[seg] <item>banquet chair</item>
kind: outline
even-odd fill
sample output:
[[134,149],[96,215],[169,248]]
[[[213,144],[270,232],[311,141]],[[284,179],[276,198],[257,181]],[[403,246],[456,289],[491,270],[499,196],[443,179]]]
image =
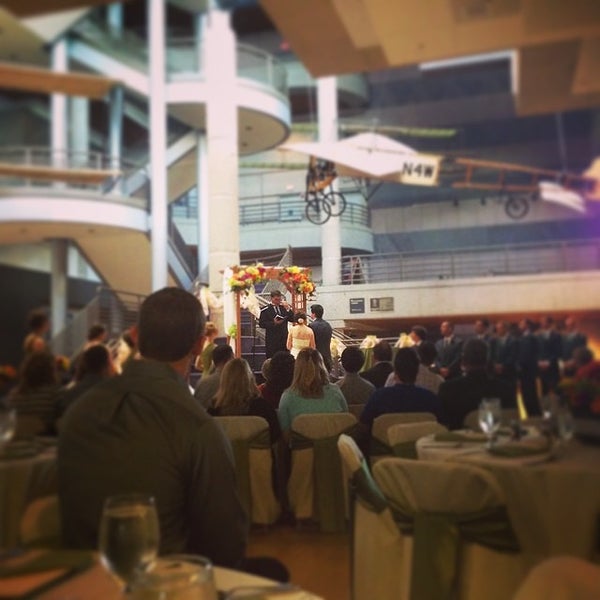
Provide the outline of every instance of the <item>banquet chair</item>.
[[507,513],[503,492],[493,475],[482,468],[462,463],[425,461],[396,458],[383,458],[373,467],[373,477],[384,494],[401,529],[413,535],[413,542],[410,573],[410,600],[436,600],[440,598],[455,598],[459,600],[505,600],[512,597],[527,570],[527,562],[521,553]]
[[390,426],[387,431],[387,435],[389,443],[394,455],[403,458],[417,459],[416,442],[419,438],[429,435],[448,431],[447,428],[436,421],[424,421],[415,423],[401,423]]
[[597,600],[600,596],[600,566],[578,557],[570,556],[559,556],[544,560],[531,570],[517,591],[513,600],[530,600],[534,599],[553,600]]
[[277,520],[281,512],[280,504],[275,496],[273,476],[274,472],[273,449],[271,445],[268,422],[260,416],[220,416],[214,418],[221,426],[232,445],[235,460],[237,487],[242,502],[251,518],[252,523],[260,525],[271,525]]
[[371,439],[369,455],[369,459],[371,466],[382,457],[394,455],[388,436],[388,430],[392,425],[401,424],[423,422],[437,422],[435,415],[427,412],[407,412],[405,413],[389,413],[378,416],[374,419],[371,431]]
[[59,505],[58,495],[50,495],[37,498],[28,504],[21,518],[19,526],[20,544],[25,547],[36,547],[57,548],[61,546],[61,529]]
[[346,531],[346,487],[342,474],[341,463],[336,444],[340,434],[352,431],[357,425],[356,417],[349,413],[320,413],[298,415],[292,422],[290,439],[291,461],[291,469],[287,489],[290,508],[298,522],[313,519],[318,521],[321,531],[328,532]]
[[341,434],[337,443],[345,477],[349,482],[351,538],[350,558],[351,570],[351,600],[404,600],[408,599],[409,563],[412,542],[410,537],[402,534],[395,522],[387,501],[372,477],[367,463],[356,443],[349,435]]

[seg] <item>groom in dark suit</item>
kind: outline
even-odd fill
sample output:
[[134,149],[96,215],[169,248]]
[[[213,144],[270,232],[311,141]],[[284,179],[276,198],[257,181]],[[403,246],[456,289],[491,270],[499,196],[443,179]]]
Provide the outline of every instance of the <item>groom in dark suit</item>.
[[270,358],[277,352],[282,350],[287,352],[287,344],[288,331],[287,322],[293,323],[294,314],[289,305],[283,298],[282,294],[279,290],[271,291],[271,304],[264,307],[261,311],[259,319],[259,327],[265,329],[265,352],[266,358]]

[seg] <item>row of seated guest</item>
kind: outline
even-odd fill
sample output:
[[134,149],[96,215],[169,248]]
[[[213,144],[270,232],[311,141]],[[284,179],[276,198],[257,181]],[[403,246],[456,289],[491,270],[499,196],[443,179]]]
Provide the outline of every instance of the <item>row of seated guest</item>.
[[108,349],[103,344],[94,344],[86,349],[78,358],[76,371],[73,380],[67,385],[61,385],[55,356],[46,351],[36,352],[28,356],[22,363],[17,383],[9,392],[3,400],[8,406],[14,407],[17,413],[17,436],[37,435],[54,435],[57,430],[57,424],[69,406],[82,394],[105,378],[113,376],[115,372]]
[[281,436],[281,431],[276,410],[260,394],[253,374],[247,361],[242,358],[233,358],[224,365],[220,378],[220,384],[212,405],[207,411],[211,414],[217,416],[256,416],[264,418],[269,426],[271,444],[277,442]]

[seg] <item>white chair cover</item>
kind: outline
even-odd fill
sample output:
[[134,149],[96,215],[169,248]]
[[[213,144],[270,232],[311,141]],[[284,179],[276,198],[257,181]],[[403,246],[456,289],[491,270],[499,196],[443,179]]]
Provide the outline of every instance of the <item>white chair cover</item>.
[[391,426],[397,424],[415,423],[427,421],[437,422],[435,415],[427,412],[420,413],[414,412],[408,412],[406,413],[391,413],[380,415],[374,419],[371,431],[371,436],[372,440],[370,462],[372,465],[383,456],[393,456],[391,445],[388,436],[388,431]]
[[[281,508],[275,496],[273,484],[273,455],[270,443],[268,422],[260,416],[223,416],[215,418],[222,428],[232,444],[236,458],[236,469],[238,481],[238,488],[242,500],[249,510],[252,522],[256,524],[267,525],[274,523],[278,518],[281,512]],[[249,487],[249,498],[247,491]]]
[[[415,514],[436,515],[470,515],[503,508],[505,504],[503,492],[492,474],[482,468],[459,463],[410,460],[398,458],[383,458],[373,467],[373,476],[392,507],[406,507]],[[504,600],[511,598],[526,573],[527,565],[521,554],[500,551],[474,542],[462,542],[460,548],[457,569],[457,599],[462,600],[476,600],[482,598],[489,600]]]
[[[377,486],[370,476],[368,465],[357,445],[350,436],[343,434],[338,438],[338,449],[341,457],[345,475],[351,483],[353,490],[351,506],[351,582],[352,600],[406,600],[408,596],[409,573],[410,561],[405,558],[410,557],[412,541],[410,537],[402,534],[395,523],[388,505],[384,499],[384,506],[376,506],[372,499],[368,498],[366,492],[377,493]],[[356,479],[363,476],[363,486]]]
[[[294,419],[291,428],[291,470],[287,488],[290,507],[298,520],[315,518],[319,520],[317,502],[326,500],[323,496],[319,499],[319,490],[315,485],[315,450],[312,444],[294,443],[294,437],[300,437],[310,441],[324,441],[330,439],[336,440],[338,435],[356,426],[357,420],[355,416],[349,413],[320,413],[300,415]],[[339,488],[342,492],[342,501],[338,508],[344,512],[344,498],[346,494],[344,482],[340,473],[339,480]],[[339,470],[339,458],[337,454],[329,459],[337,462]],[[322,528],[327,524],[320,523]]]
[[[414,444],[419,438],[429,435],[447,431],[447,428],[436,421],[424,421],[415,423],[401,423],[390,426],[387,431],[387,437],[391,448],[397,456],[409,458],[417,458],[416,452]],[[407,445],[411,445],[412,451],[409,456]]]
[[600,566],[579,558],[570,556],[562,556],[548,559],[544,561],[530,571],[525,580],[519,588],[513,600],[597,600],[600,596]]

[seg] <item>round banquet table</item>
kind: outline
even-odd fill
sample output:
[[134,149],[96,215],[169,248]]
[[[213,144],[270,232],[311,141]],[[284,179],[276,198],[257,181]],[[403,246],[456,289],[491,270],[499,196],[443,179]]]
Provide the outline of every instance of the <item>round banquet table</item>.
[[12,456],[5,457],[0,454],[0,548],[11,548],[19,544],[19,526],[21,518],[29,502],[40,496],[55,494],[57,489],[56,470],[56,448],[49,447],[30,457],[26,455],[20,457]]
[[[117,583],[99,563],[90,569],[54,587],[37,597],[38,600],[105,600],[123,600],[123,596]],[[258,587],[277,586],[277,582],[261,577],[235,570],[216,566],[214,570],[216,587],[220,591],[225,592],[235,587],[248,586]],[[281,593],[276,596],[292,600],[320,600],[318,597],[307,592],[299,591],[283,595]]]
[[535,560],[561,554],[566,554],[588,559],[594,559],[598,533],[597,525],[600,514],[600,446],[584,444],[574,438],[559,455],[545,454],[510,458],[494,456],[487,452],[484,444],[470,443],[435,442],[434,436],[427,436],[416,441],[418,460],[446,460],[463,462],[485,468],[493,473],[504,492],[508,512],[522,549]]

